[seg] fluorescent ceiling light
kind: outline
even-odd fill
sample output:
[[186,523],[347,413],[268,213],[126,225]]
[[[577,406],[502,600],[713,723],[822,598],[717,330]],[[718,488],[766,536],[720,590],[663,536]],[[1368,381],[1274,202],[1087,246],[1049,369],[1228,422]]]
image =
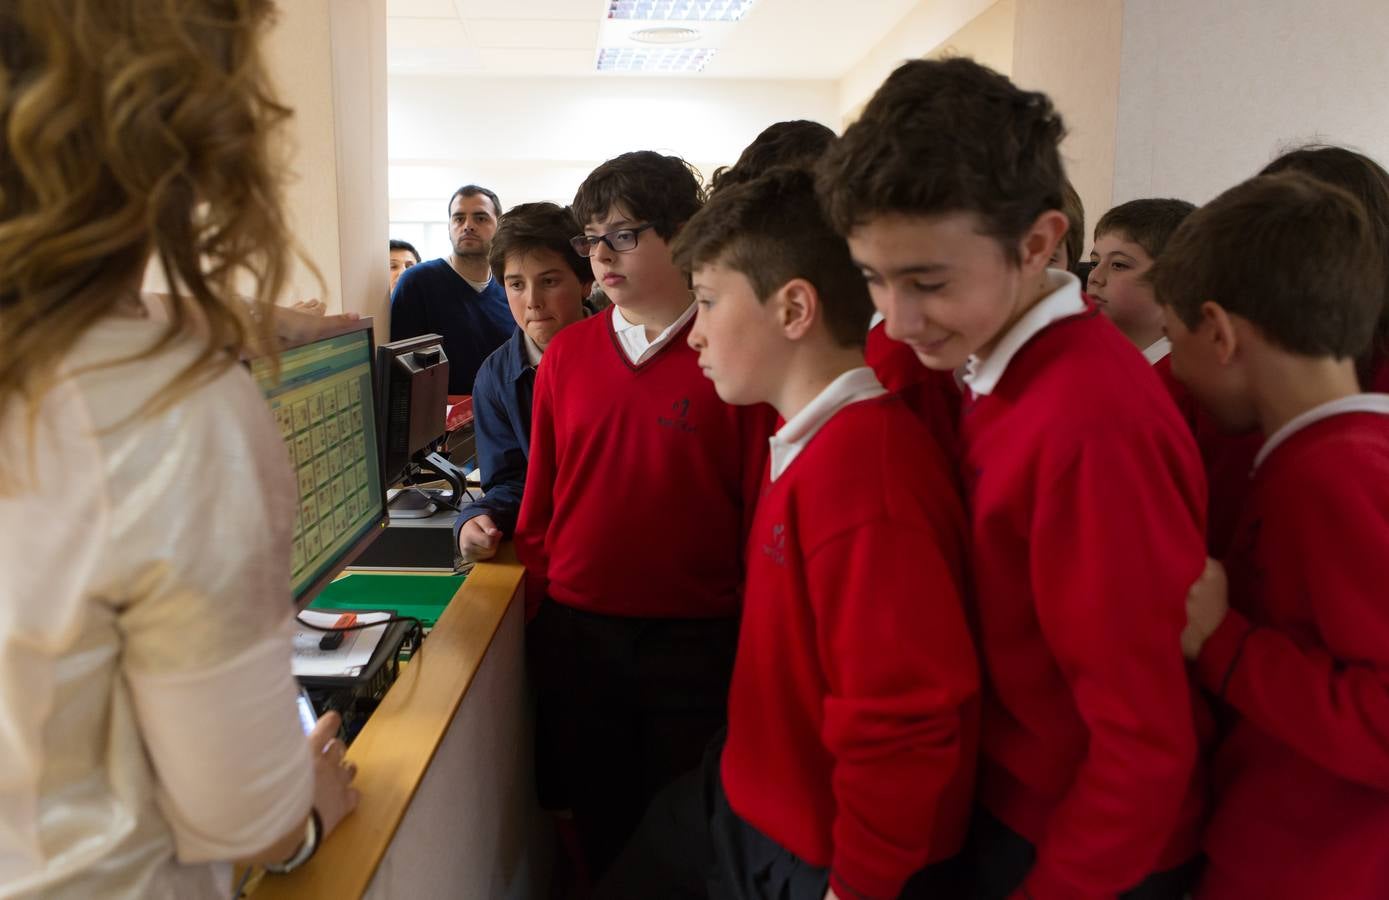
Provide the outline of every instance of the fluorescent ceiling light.
[[597,71],[667,73],[692,73],[701,71],[717,51],[711,48],[673,48],[600,48],[597,63]]
[[609,0],[608,19],[623,19],[673,21],[736,21],[742,18],[752,6],[754,0]]
[[700,31],[693,28],[674,26],[656,26],[635,31],[628,35],[631,40],[652,44],[672,44],[685,43],[697,40],[701,35]]

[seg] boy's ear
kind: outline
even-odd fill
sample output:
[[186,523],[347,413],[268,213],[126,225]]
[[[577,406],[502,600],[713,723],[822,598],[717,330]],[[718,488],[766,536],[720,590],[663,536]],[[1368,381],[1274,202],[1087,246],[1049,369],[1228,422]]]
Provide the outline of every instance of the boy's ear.
[[1022,238],[1020,249],[1020,262],[1023,269],[1040,271],[1046,268],[1058,244],[1064,237],[1069,227],[1069,222],[1065,214],[1058,210],[1048,210],[1039,215]]
[[774,305],[778,324],[787,338],[791,340],[799,340],[803,338],[818,318],[820,313],[820,302],[817,291],[811,283],[803,278],[793,278],[780,287],[768,302]]
[[1213,301],[1206,301],[1200,306],[1201,320],[1197,330],[1214,351],[1216,361],[1222,366],[1230,364],[1235,358],[1240,349],[1240,339],[1232,317],[1221,305]]

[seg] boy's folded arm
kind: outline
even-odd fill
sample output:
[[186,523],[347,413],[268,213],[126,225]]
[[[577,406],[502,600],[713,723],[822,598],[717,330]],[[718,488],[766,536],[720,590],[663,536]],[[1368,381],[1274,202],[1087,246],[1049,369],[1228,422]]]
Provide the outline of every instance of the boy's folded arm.
[[837,802],[831,882],[841,896],[895,897],[908,877],[923,866],[942,842],[959,844],[972,761],[963,759],[966,725],[961,709],[978,701],[977,665],[952,571],[929,533],[886,522],[856,527],[812,552],[807,564],[822,667],[827,679],[822,738],[834,761],[833,788]]
[[1255,627],[1232,609],[1197,661],[1203,686],[1218,693],[1244,717],[1319,765],[1344,778],[1374,788],[1389,790],[1389,665],[1385,661],[1345,663],[1323,647],[1303,647],[1282,631]]
[[1189,685],[1180,648],[1187,590],[1205,563],[1200,516],[1204,484],[1182,484],[1156,446],[1133,439],[1123,453],[1112,453],[1092,441],[1045,475],[1046,491],[1038,497],[1031,550],[1034,597],[1043,635],[1071,687],[1077,709],[1089,731],[1087,753],[1037,848],[1037,862],[1026,883],[1033,898],[1112,896],[1144,880],[1171,839],[1198,755]]
[[1375,496],[1361,492],[1358,497],[1334,496],[1328,490],[1315,493],[1321,499],[1298,515],[1263,520],[1261,540],[1273,540],[1277,558],[1290,568],[1267,575],[1300,584],[1310,598],[1321,642],[1298,641],[1276,628],[1257,628],[1233,608],[1203,647],[1196,666],[1203,685],[1217,693],[1254,724],[1338,776],[1379,789],[1389,789],[1389,609],[1385,605],[1380,563],[1384,548],[1375,544],[1383,534],[1344,527],[1345,521],[1373,521],[1377,511],[1355,505],[1373,506]]

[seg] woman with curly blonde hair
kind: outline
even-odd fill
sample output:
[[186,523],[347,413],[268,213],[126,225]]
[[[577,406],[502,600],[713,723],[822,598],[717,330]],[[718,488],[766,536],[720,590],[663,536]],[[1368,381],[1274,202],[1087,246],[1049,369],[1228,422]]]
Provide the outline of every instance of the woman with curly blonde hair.
[[[269,348],[270,306],[284,284],[291,241],[282,209],[271,133],[288,114],[272,97],[257,46],[271,15],[269,0],[6,0],[0,6],[0,758],[0,897],[200,898],[229,896],[229,861],[300,862],[357,802],[332,715],[305,741],[295,713],[289,633],[289,550],[295,492],[284,448],[262,396],[236,359],[244,350]],[[150,261],[162,267],[172,292],[162,322],[146,317],[137,291]]]

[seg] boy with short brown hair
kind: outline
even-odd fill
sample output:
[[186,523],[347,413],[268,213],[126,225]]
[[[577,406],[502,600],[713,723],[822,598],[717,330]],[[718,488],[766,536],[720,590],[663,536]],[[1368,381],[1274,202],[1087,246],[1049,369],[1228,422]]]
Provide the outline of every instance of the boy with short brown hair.
[[1166,356],[1170,347],[1162,333],[1162,314],[1147,278],[1148,271],[1162,254],[1169,239],[1183,220],[1195,207],[1184,200],[1146,198],[1127,202],[1111,209],[1101,217],[1095,228],[1091,261],[1094,265],[1087,280],[1086,291],[1102,310],[1143,354],[1150,364],[1158,365]]
[[1152,274],[1172,342],[1173,370],[1215,419],[1232,431],[1256,426],[1266,436],[1225,564],[1230,580],[1216,563],[1192,590],[1183,645],[1204,687],[1225,701],[1234,721],[1212,760],[1216,805],[1203,842],[1209,865],[1196,895],[1203,900],[1277,899],[1332,895],[1349,900],[1381,898],[1389,879],[1389,609],[1384,602],[1383,557],[1389,545],[1389,395],[1360,393],[1354,360],[1370,346],[1383,294],[1385,262],[1361,207],[1349,194],[1300,173],[1253,178],[1221,195],[1186,220]]

